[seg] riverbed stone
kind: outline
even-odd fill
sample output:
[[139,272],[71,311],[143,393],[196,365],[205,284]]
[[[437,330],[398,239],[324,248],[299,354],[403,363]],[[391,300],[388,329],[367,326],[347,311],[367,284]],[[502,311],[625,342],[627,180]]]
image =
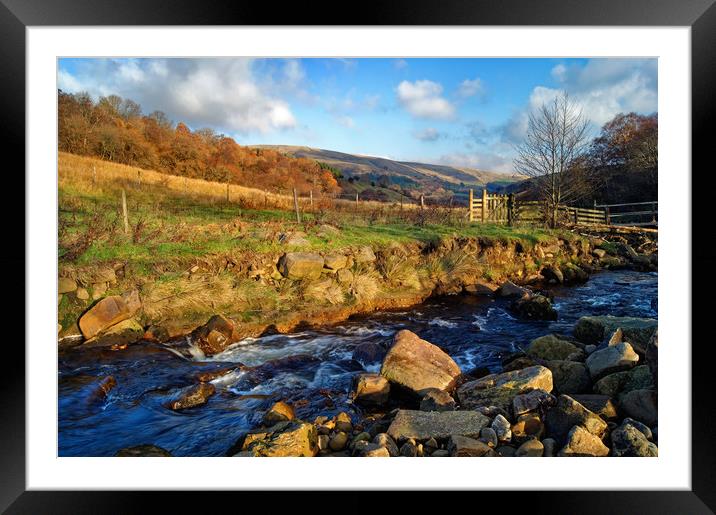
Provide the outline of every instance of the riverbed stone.
[[164,343],[170,340],[170,336],[169,332],[166,327],[157,325],[150,325],[144,333],[143,338],[148,341],[160,343]]
[[542,442],[544,449],[543,456],[548,457],[554,457],[556,453],[557,443],[553,438],[543,438]]
[[502,415],[497,415],[493,420],[490,427],[494,430],[499,441],[500,442],[507,442],[511,441],[512,435],[510,422]]
[[633,419],[629,417],[627,417],[622,421],[622,425],[626,424],[630,424],[643,434],[648,440],[653,441],[654,435],[651,429],[646,425],[639,421]]
[[445,439],[453,435],[467,436],[473,438],[479,438],[481,429],[489,425],[490,419],[481,413],[474,411],[430,411],[404,410],[400,409],[396,415],[387,432],[394,440],[399,441],[411,438],[421,441],[433,438],[437,440]]
[[280,422],[289,421],[293,420],[296,417],[292,406],[283,401],[278,401],[268,410],[267,410],[262,419],[263,425],[270,427]]
[[351,433],[353,429],[353,424],[350,415],[345,412],[340,412],[335,418],[335,430],[347,433]]
[[372,374],[364,373],[357,376],[355,383],[355,388],[354,401],[364,406],[382,406],[388,402],[390,391],[390,384],[388,380],[379,374]]
[[636,366],[628,371],[618,372],[607,375],[598,381],[593,386],[593,393],[615,397],[620,393],[625,393],[637,389],[649,389],[655,386],[650,370],[646,365]]
[[480,435],[480,440],[482,441],[491,447],[496,448],[498,444],[498,438],[495,430],[490,427],[486,427],[481,430]]
[[472,438],[459,435],[451,435],[448,445],[448,449],[450,456],[457,457],[490,457],[497,456],[497,453],[490,447],[482,441]]
[[531,342],[527,350],[527,354],[532,357],[544,360],[564,360],[573,353],[579,350],[578,347],[568,341],[561,339],[556,335],[551,334],[537,338]]
[[556,320],[558,316],[557,312],[553,307],[550,300],[545,296],[538,294],[527,295],[512,302],[510,306],[511,311],[521,318],[532,320]]
[[323,257],[316,253],[302,252],[287,252],[279,260],[277,267],[283,276],[293,280],[301,280],[303,279],[314,280],[319,278],[323,269],[324,263]]
[[639,357],[630,344],[626,342],[622,342],[596,351],[588,356],[585,363],[593,380],[598,379],[612,373],[633,368],[639,361]]
[[144,336],[144,329],[135,319],[128,319],[115,324],[104,331],[100,334],[84,342],[83,346],[122,346],[138,342]]
[[426,391],[420,402],[420,411],[451,411],[455,410],[455,401],[451,395],[445,391],[433,388]]
[[540,272],[547,282],[553,284],[560,284],[564,282],[564,275],[562,271],[558,267],[554,266],[544,266]]
[[364,365],[364,366],[373,364],[381,361],[385,357],[386,351],[380,344],[372,342],[365,342],[355,346],[352,356],[352,359],[357,361]]
[[658,449],[656,445],[648,440],[647,437],[632,424],[626,421],[611,433],[612,449],[612,456],[621,457],[654,457],[658,456]]
[[581,425],[588,431],[596,436],[601,438],[607,430],[607,423],[600,417],[588,409],[572,398],[566,395],[560,395],[557,400],[557,404],[546,413],[544,420],[547,436],[553,438],[559,443],[563,445],[565,444],[569,432],[574,425]]
[[538,365],[500,374],[493,374],[478,380],[466,383],[458,389],[458,398],[463,408],[472,409],[483,406],[495,406],[508,411],[515,397],[532,389],[541,389],[549,392],[553,389],[552,375],[551,371],[545,367]]
[[658,425],[658,396],[656,390],[638,389],[620,395],[618,399],[619,408],[622,413],[627,416],[642,422],[650,427]]
[[318,453],[318,437],[315,425],[297,420],[289,422],[282,422],[266,430],[260,430],[247,434],[243,442],[242,451],[249,451],[252,456],[280,457],[284,456],[303,457],[312,457]]
[[413,332],[406,330],[401,330],[395,335],[393,344],[384,358],[380,373],[391,382],[418,395],[431,388],[447,391],[452,390],[461,374],[460,368],[450,357],[438,347],[420,338]]
[[391,436],[386,433],[378,433],[373,440],[373,443],[378,445],[387,449],[390,456],[395,457],[399,456],[400,452],[397,445]]
[[363,442],[366,445],[358,446],[354,449],[353,454],[355,456],[371,458],[374,457],[390,457],[391,455],[387,448],[374,443]]
[[576,361],[557,360],[545,362],[545,366],[552,372],[554,387],[554,391],[558,393],[577,394],[590,391],[592,384],[590,375],[585,364]]
[[192,338],[194,342],[202,351],[205,355],[210,356],[222,352],[233,340],[232,336],[235,326],[233,321],[219,314],[213,316],[203,325],[195,329],[192,333]]
[[603,457],[609,455],[609,448],[603,443],[601,439],[588,431],[580,425],[574,425],[567,434],[565,446],[559,451],[558,456],[563,457]]
[[515,457],[542,457],[544,453],[544,447],[541,441],[535,438],[526,441],[522,444],[517,449],[515,453]]
[[609,396],[596,394],[574,394],[570,396],[578,402],[594,413],[598,415],[605,420],[615,420],[618,416],[617,408]]
[[498,287],[495,284],[479,281],[474,284],[470,284],[465,286],[463,290],[467,293],[472,295],[483,296],[488,296],[493,295],[496,291]]
[[416,457],[418,454],[418,450],[415,440],[410,439],[404,443],[400,448],[399,455],[403,457]]
[[99,301],[90,308],[79,320],[79,327],[85,339],[89,339],[110,327],[124,320],[131,318],[139,308],[133,303],[129,303],[121,296],[116,295],[107,297]]
[[516,417],[525,413],[540,409],[542,411],[552,406],[556,403],[556,397],[547,391],[540,389],[535,389],[514,397],[512,405],[512,412]]
[[624,340],[630,343],[638,353],[643,354],[650,339],[657,330],[658,323],[657,319],[646,318],[603,316],[586,316],[580,318],[574,328],[574,336],[579,340],[587,344],[599,345],[617,329],[621,328]]
[[589,274],[584,270],[580,267],[570,262],[565,262],[567,263],[562,264],[561,269],[564,279],[564,283],[583,283],[589,280]]
[[335,434],[331,438],[329,442],[329,446],[331,450],[336,451],[340,451],[344,449],[348,441],[348,435],[342,431]]
[[511,281],[508,280],[501,284],[499,288],[496,290],[495,295],[499,297],[514,298],[519,298],[530,294],[529,290],[517,285]]
[[173,397],[173,399],[169,402],[168,407],[173,410],[178,410],[191,408],[205,404],[209,398],[215,393],[215,388],[213,384],[209,383],[201,383],[180,389]]

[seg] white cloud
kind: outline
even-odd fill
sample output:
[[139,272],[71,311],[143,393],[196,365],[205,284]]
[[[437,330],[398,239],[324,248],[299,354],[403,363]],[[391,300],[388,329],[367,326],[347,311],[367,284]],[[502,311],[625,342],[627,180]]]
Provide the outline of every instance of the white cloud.
[[443,137],[443,134],[439,132],[436,128],[430,127],[422,130],[416,131],[413,134],[416,139],[423,141],[430,142],[435,141]]
[[348,128],[352,128],[356,125],[354,121],[351,117],[347,116],[338,116],[337,119],[338,123],[343,126]]
[[61,69],[58,75],[60,88],[72,92],[86,91],[95,97],[116,94],[133,100],[142,105],[144,111],[161,110],[174,120],[182,121],[195,128],[207,126],[237,134],[264,133],[296,127],[296,120],[288,103],[279,94],[295,87],[304,79],[305,75],[298,61],[285,61],[280,77],[274,78],[271,74],[263,75],[254,70],[255,60],[240,58],[213,58],[209,59],[107,59],[85,60],[77,63],[73,74]]
[[412,83],[408,81],[402,81],[396,89],[399,102],[411,115],[417,118],[440,119],[449,119],[453,117],[455,113],[455,107],[442,96],[443,87],[439,84],[428,80],[419,80]]
[[459,86],[457,92],[458,96],[462,98],[467,98],[475,96],[484,94],[484,85],[480,78],[476,78],[474,79],[467,79],[462,82]]
[[397,59],[393,61],[393,65],[396,69],[400,70],[408,67],[408,62],[404,59]]
[[441,156],[439,160],[440,164],[477,169],[479,170],[506,173],[514,173],[512,156],[489,152],[475,152],[469,153],[458,152]]
[[619,113],[632,112],[647,114],[658,110],[657,76],[657,59],[592,59],[584,65],[573,65],[568,67],[563,64],[556,65],[551,71],[551,75],[560,85],[555,88],[538,86],[533,89],[527,105],[522,110],[516,111],[502,128],[503,141],[521,142],[526,134],[529,112],[552,100],[562,92],[566,92],[596,130]]

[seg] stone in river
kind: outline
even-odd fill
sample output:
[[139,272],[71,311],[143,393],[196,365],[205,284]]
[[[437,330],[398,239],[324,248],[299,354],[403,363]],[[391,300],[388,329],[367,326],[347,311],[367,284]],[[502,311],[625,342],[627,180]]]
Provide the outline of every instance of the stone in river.
[[216,354],[224,350],[233,340],[233,334],[235,325],[233,321],[221,315],[214,315],[204,325],[197,328],[191,333],[195,344],[208,356]]
[[451,435],[458,435],[479,438],[481,429],[488,426],[490,422],[489,418],[476,411],[450,411],[440,412],[434,411],[428,412],[412,410],[399,410],[387,432],[394,440],[398,441],[411,438],[421,441],[433,438],[437,440],[447,438]]
[[649,341],[657,329],[658,323],[657,319],[626,317],[602,316],[586,316],[579,319],[574,328],[574,336],[579,340],[587,344],[599,345],[608,337],[612,335],[617,328],[621,328],[623,340],[629,342],[638,353],[643,354]]
[[447,391],[452,390],[461,374],[461,370],[453,360],[437,346],[419,338],[416,334],[406,330],[401,330],[395,335],[393,344],[384,359],[381,369],[381,374],[391,382],[418,395],[431,388]]
[[133,316],[139,308],[133,300],[129,302],[122,296],[115,295],[102,299],[92,306],[79,320],[79,327],[85,339],[90,339],[110,327]]
[[199,384],[187,387],[180,390],[175,394],[174,399],[169,402],[168,407],[173,410],[186,409],[205,404],[209,398],[215,393],[215,388],[213,384],[209,383],[199,383]]
[[463,408],[474,409],[483,406],[496,406],[505,410],[509,409],[515,396],[533,389],[541,389],[549,392],[553,389],[552,374],[546,367],[538,365],[500,374],[492,374],[481,379],[463,384],[457,391],[459,400]]

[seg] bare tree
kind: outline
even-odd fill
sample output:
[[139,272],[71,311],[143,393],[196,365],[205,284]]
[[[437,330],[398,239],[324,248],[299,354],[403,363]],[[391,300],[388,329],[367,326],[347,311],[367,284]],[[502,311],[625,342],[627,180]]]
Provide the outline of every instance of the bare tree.
[[528,176],[546,205],[551,226],[556,226],[558,210],[561,205],[577,201],[590,193],[592,184],[589,167],[584,165],[588,136],[588,123],[581,111],[573,104],[565,93],[559,95],[552,101],[543,105],[534,112],[530,113],[527,134],[523,143],[516,148],[517,156],[513,162],[517,171]]

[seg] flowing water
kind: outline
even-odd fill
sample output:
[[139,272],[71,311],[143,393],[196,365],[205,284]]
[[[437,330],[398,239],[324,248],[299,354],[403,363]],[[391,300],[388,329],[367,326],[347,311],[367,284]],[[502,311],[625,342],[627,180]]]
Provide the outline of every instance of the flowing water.
[[[348,400],[352,378],[363,370],[378,371],[380,363],[360,363],[352,359],[354,348],[365,341],[388,347],[396,330],[408,329],[442,348],[466,371],[476,367],[486,367],[492,372],[500,371],[501,358],[525,347],[533,338],[552,332],[570,334],[576,319],[585,315],[656,317],[657,274],[628,271],[595,273],[585,285],[553,288],[554,305],[560,315],[556,322],[518,320],[508,312],[508,301],[468,296],[453,296],[432,299],[409,310],[377,313],[355,317],[341,324],[314,330],[242,340],[216,356],[205,358],[185,339],[168,345],[139,344],[120,351],[93,349],[61,353],[59,362],[59,456],[110,456],[123,447],[152,443],[167,449],[175,456],[223,456],[241,434],[258,425],[264,410],[277,400],[283,399],[294,405],[298,417],[312,421],[315,416],[357,410]],[[237,369],[213,381],[217,391],[205,405],[180,411],[169,410],[165,405],[175,389],[196,383],[196,373],[229,367]],[[106,397],[96,395],[98,380],[109,375],[115,377],[116,385]]]

